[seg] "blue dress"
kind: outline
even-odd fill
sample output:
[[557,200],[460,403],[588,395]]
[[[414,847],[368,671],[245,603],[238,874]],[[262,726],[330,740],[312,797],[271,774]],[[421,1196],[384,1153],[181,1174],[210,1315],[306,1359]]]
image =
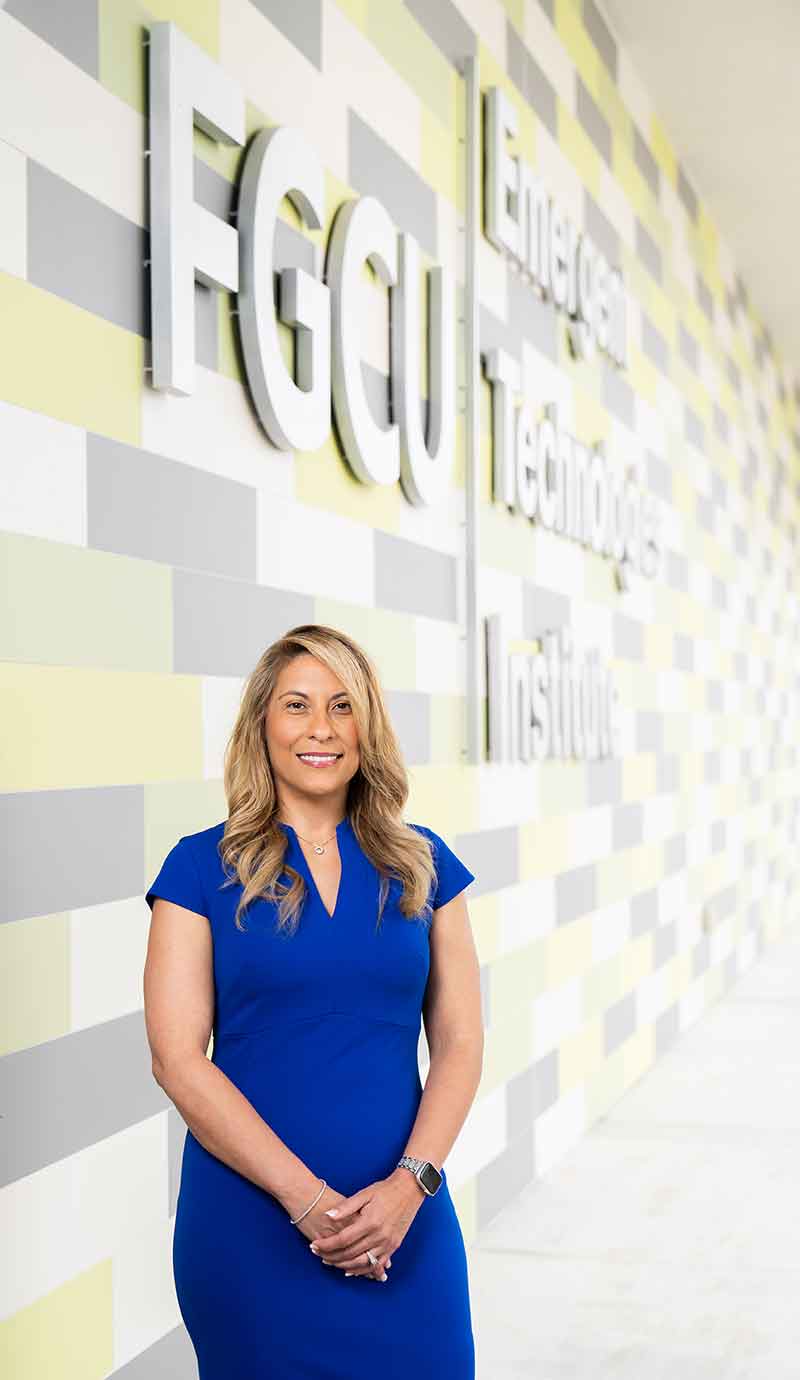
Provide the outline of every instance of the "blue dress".
[[[425,922],[404,917],[397,906],[401,883],[392,880],[380,927],[376,931],[379,873],[361,849],[348,816],[336,829],[342,877],[332,917],[325,909],[292,825],[280,824],[288,836],[286,859],[303,875],[308,891],[295,935],[275,931],[276,905],[260,898],[243,915],[246,933],[236,928],[233,917],[241,886],[237,881],[220,890],[225,875],[217,850],[225,823],[182,837],[170,851],[146,896],[149,907],[160,896],[206,916],[212,932],[215,991],[213,1060],[307,1167],[345,1197],[392,1173],[405,1149],[422,1094],[417,1059],[422,1004],[430,965],[429,936]],[[443,1183],[435,1196],[423,1199],[383,1284],[321,1263],[278,1199],[207,1151],[187,1129],[173,1241],[173,1271],[180,1310],[198,1356],[199,1380],[422,1380],[474,1380],[474,1345],[464,1242],[443,1166]],[[428,896],[434,909],[445,904],[475,877],[433,830],[414,825],[432,843],[436,876]]]

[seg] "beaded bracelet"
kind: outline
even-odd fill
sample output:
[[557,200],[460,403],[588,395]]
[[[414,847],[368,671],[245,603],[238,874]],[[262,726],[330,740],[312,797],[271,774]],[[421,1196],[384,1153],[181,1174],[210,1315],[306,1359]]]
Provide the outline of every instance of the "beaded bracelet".
[[308,1214],[320,1199],[327,1185],[325,1179],[322,1182],[322,1187],[316,1198],[300,1217],[296,1219],[289,1219],[291,1224],[297,1224]]

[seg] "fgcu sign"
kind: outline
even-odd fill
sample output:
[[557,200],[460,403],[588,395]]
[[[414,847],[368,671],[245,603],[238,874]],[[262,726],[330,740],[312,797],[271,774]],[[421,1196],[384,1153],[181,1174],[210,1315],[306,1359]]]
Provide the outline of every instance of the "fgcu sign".
[[[242,167],[235,226],[195,203],[193,187],[193,123],[220,143],[245,146],[245,97],[234,81],[171,22],[152,24],[149,42],[149,161],[153,388],[188,396],[194,389],[194,282],[236,294],[240,338],[250,396],[266,436],[280,449],[313,451],[325,444],[335,420],[345,457],[359,481],[383,485],[397,483],[412,504],[434,504],[449,490],[456,445],[456,314],[454,276],[446,264],[429,268],[423,294],[417,241],[396,227],[381,201],[368,195],[345,202],[335,216],[322,265],[276,271],[274,245],[280,205],[287,198],[308,230],[319,230],[324,222],[324,168],[302,133],[288,126],[260,130],[249,143]],[[519,399],[520,364],[501,349],[483,358],[493,397],[494,495],[499,502],[615,561],[623,584],[631,568],[651,577],[659,566],[655,503],[606,460],[601,448],[587,449],[559,427],[552,406],[537,415],[533,400]],[[497,87],[486,93],[484,120],[484,224],[487,237],[567,319],[571,350],[584,358],[600,350],[618,368],[626,363],[626,299],[621,274],[574,227],[526,164],[508,148],[516,132],[513,107]],[[548,657],[508,658],[502,644],[502,619],[486,619],[490,757],[494,760],[560,755],[601,756],[614,751],[611,678],[584,673],[581,686],[601,685],[602,693],[584,688],[569,699],[568,727],[566,690],[571,653],[550,641]],[[367,263],[387,289],[389,302],[390,422],[383,425],[374,414],[363,382],[359,285]],[[420,383],[423,295],[427,304],[427,410],[424,424]],[[287,366],[281,347],[281,324],[294,334],[293,366]],[[565,667],[557,701],[548,689],[559,677],[556,665]]]

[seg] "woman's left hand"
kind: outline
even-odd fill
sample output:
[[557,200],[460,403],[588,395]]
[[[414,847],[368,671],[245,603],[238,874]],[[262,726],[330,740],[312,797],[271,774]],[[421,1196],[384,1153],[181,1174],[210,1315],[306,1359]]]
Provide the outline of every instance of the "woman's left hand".
[[[400,1245],[425,1196],[412,1174],[399,1166],[390,1176],[371,1184],[337,1204],[332,1222],[333,1232],[313,1239],[310,1247],[324,1262],[335,1265],[351,1274],[381,1274],[395,1249]],[[377,1265],[372,1265],[364,1255],[368,1249],[377,1257]]]

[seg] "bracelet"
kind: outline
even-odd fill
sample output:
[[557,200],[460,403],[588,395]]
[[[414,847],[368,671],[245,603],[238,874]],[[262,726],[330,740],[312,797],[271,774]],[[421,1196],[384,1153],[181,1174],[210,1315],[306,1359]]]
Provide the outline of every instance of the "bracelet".
[[301,1216],[296,1219],[289,1219],[291,1224],[297,1224],[308,1214],[320,1199],[327,1185],[324,1179],[319,1194]]

